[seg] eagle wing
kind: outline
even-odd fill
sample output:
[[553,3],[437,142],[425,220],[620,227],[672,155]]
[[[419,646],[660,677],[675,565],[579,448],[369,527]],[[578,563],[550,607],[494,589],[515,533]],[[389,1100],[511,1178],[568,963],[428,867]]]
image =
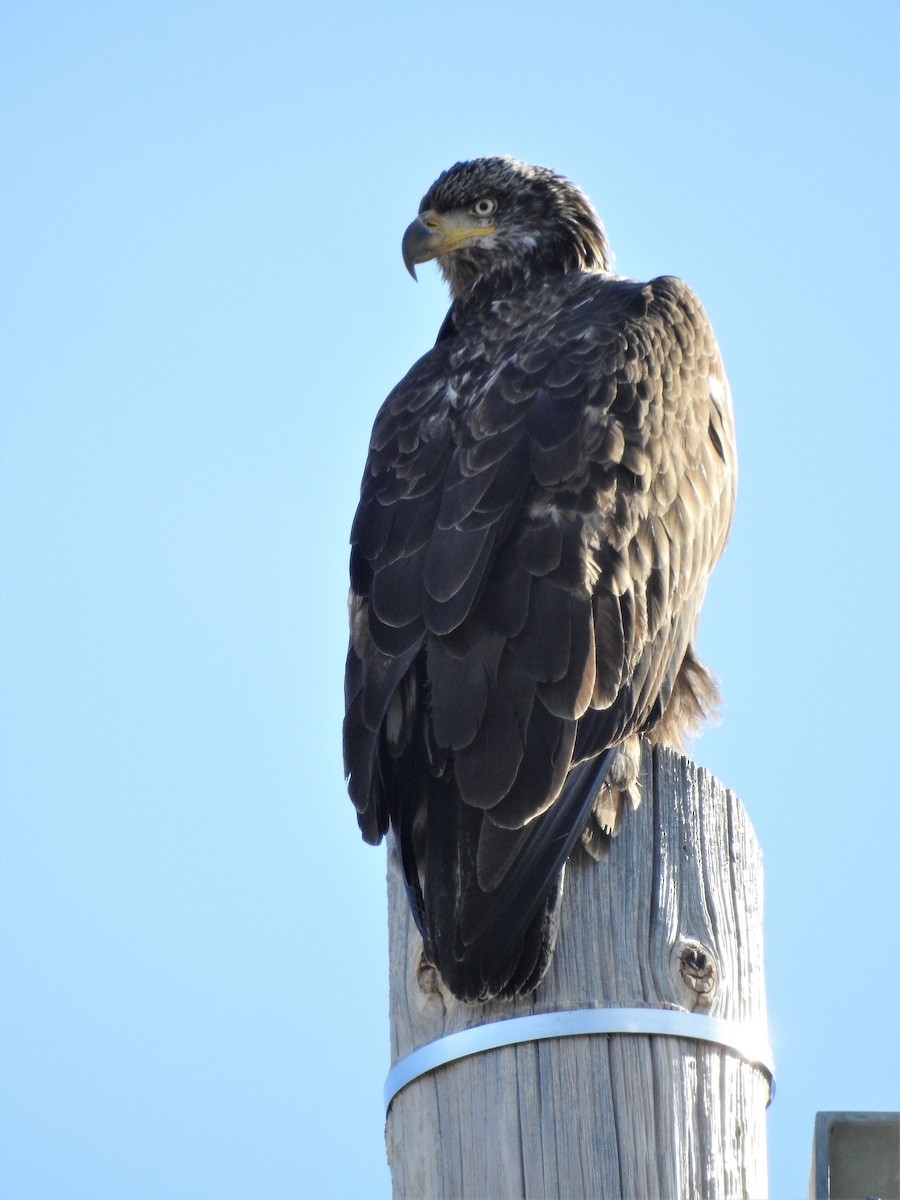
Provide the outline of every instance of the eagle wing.
[[363,834],[374,843],[391,828],[427,953],[455,994],[472,999],[527,990],[538,983],[552,950],[561,869],[585,825],[613,749],[626,739],[672,721],[673,693],[690,688],[691,640],[709,572],[723,547],[731,519],[736,479],[730,399],[714,336],[699,302],[685,284],[669,277],[642,284],[598,274],[566,275],[503,300],[459,329],[446,322],[439,340],[388,397],[376,420],[351,539],[351,637],[346,680],[345,766]]

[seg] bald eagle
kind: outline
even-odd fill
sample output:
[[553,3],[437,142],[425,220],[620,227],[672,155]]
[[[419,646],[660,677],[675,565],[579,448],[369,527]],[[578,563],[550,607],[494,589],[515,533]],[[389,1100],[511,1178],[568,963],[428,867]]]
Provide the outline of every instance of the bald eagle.
[[407,268],[436,259],[453,300],[435,343],[391,392],[376,417],[351,536],[350,645],[346,666],[345,769],[363,837],[374,844],[390,833],[427,957],[456,996],[468,1002],[527,993],[540,983],[553,951],[565,864],[580,840],[598,858],[628,802],[636,805],[640,737],[678,746],[716,704],[716,685],[692,647],[708,576],[725,543],[733,510],[736,468],[730,395],[713,332],[696,295],[680,280],[663,276],[646,284],[615,276],[603,225],[583,192],[558,174],[504,156],[457,163],[431,185],[402,241]]

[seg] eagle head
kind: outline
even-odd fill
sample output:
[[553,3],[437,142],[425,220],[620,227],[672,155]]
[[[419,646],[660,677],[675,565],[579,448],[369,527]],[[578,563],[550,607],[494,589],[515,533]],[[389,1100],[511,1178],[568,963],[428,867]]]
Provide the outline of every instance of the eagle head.
[[435,258],[456,302],[476,289],[495,294],[537,277],[573,270],[610,270],[612,257],[602,224],[586,195],[570,181],[547,168],[530,165],[504,155],[457,163],[439,176],[422,199],[419,212],[404,234],[402,246],[404,262],[415,279],[415,265]]

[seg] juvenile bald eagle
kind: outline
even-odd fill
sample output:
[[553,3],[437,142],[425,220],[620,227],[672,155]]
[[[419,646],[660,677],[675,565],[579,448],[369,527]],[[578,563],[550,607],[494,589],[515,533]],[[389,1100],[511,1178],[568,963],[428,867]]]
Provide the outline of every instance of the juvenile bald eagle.
[[736,467],[729,391],[713,332],[695,295],[679,280],[663,276],[646,284],[615,276],[603,227],[584,193],[553,171],[496,156],[457,164],[436,179],[402,241],[407,268],[436,258],[453,300],[434,345],[391,392],[376,418],[351,537],[350,646],[346,667],[345,768],[364,839],[375,844],[390,830],[427,955],[456,997],[472,1001],[527,992],[539,984],[553,950],[564,865],[581,837],[595,855],[615,828],[623,796],[635,804],[639,737],[676,745],[699,724],[715,700],[715,684],[694,653],[692,640],[709,573],[724,546],[733,510]]

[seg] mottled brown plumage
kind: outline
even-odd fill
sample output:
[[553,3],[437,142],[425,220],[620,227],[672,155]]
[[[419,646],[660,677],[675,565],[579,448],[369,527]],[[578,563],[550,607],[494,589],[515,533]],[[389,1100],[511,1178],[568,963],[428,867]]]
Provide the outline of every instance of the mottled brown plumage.
[[635,804],[638,737],[678,744],[714,704],[715,685],[691,647],[709,572],[724,547],[733,507],[736,468],[729,392],[712,329],[688,286],[666,276],[644,284],[613,276],[603,229],[583,193],[553,172],[497,157],[458,164],[433,184],[403,242],[407,266],[437,257],[454,301],[436,344],[395,388],[377,416],[351,538],[351,639],[346,675],[345,766],[364,837],[374,843],[391,830],[427,955],[455,995],[470,1000],[529,991],[540,981],[552,953],[562,870],[579,837],[596,856],[616,825],[623,796]]

